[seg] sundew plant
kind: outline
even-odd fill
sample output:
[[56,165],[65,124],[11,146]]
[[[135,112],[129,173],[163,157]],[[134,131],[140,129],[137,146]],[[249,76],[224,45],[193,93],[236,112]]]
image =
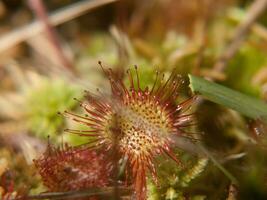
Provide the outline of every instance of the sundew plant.
[[267,0],[192,0],[188,1],[166,0],[67,0],[48,1],[40,0],[2,0],[0,4],[0,200],[119,200],[267,200],[267,124],[267,27]]

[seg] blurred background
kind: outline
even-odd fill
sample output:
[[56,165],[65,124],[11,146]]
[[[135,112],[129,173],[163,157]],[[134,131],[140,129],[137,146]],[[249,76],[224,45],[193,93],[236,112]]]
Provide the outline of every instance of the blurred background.
[[[155,70],[169,75],[175,68],[186,80],[189,73],[209,79],[246,94],[267,101],[267,21],[266,0],[141,0],[0,0],[0,178],[0,193],[4,194],[8,187],[7,178],[13,185],[12,194],[22,190],[31,195],[36,195],[46,190],[31,160],[40,155],[46,148],[48,139],[54,144],[59,144],[63,141],[71,145],[85,144],[86,139],[63,132],[67,128],[84,128],[57,114],[65,110],[80,112],[79,103],[72,98],[83,99],[83,90],[95,91],[99,88],[104,91],[109,91],[108,81],[98,65],[100,60],[106,68],[112,68],[117,77],[124,78],[124,72],[133,65],[138,65],[141,87],[151,86],[155,79]],[[186,169],[173,169],[172,165],[163,160],[159,170],[160,177],[160,187],[156,187],[152,181],[148,181],[148,199],[213,199],[267,199],[267,174],[266,125],[259,120],[251,120],[234,111],[207,101],[202,101],[197,106],[198,130],[202,132],[201,141],[218,162],[220,166],[224,166],[238,181],[238,186],[234,183],[212,163],[187,152],[179,152],[186,163]],[[184,97],[191,93],[186,85],[182,90]]]

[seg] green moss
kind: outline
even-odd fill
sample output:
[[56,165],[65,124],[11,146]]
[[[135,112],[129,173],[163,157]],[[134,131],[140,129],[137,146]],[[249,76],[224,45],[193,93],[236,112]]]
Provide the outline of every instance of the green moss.
[[169,189],[168,187],[165,197],[166,200],[173,200],[180,199],[184,199],[181,194],[177,193],[174,188],[170,187]]
[[[192,162],[192,157],[185,154],[180,154],[182,155],[176,156],[180,158],[182,163],[187,163],[183,168],[179,167],[175,162],[171,160],[167,160],[163,158],[159,158],[158,162],[161,163],[157,168],[157,172],[159,185],[160,186],[156,187],[152,179],[150,178],[147,185],[148,187],[148,194],[149,200],[172,200],[185,199],[184,191],[189,188],[191,181],[192,181],[202,174],[208,163],[208,159],[204,158],[200,158],[196,161]],[[199,196],[197,193],[193,195],[193,192],[192,195],[190,193],[189,197],[192,198]],[[193,164],[188,164],[191,162]]]
[[160,195],[155,184],[154,183],[151,179],[149,179],[147,185],[147,198],[148,196],[147,200],[160,200]]
[[42,80],[39,86],[30,90],[27,96],[26,105],[26,116],[27,125],[32,133],[42,138],[46,138],[49,134],[54,139],[58,133],[64,122],[64,118],[58,115],[59,111],[69,110],[73,108],[77,105],[77,102],[73,100],[74,97],[79,98],[81,91],[77,87],[67,83],[61,80]]
[[181,178],[180,183],[181,186],[186,187],[188,186],[190,182],[201,174],[207,165],[208,161],[208,159],[206,158],[203,158],[199,159],[195,165],[191,168],[184,172]]

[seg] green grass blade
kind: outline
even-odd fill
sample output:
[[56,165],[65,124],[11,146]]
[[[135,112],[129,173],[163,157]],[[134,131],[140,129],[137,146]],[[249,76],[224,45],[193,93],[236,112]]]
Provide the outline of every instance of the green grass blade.
[[202,78],[191,75],[189,75],[190,82],[190,86],[191,90],[195,93],[201,94],[204,98],[216,103],[232,109],[237,111],[250,118],[255,119],[263,119],[266,123],[267,119],[267,104],[261,100],[257,99],[258,98],[251,97],[239,92],[226,87],[219,84],[208,81]]

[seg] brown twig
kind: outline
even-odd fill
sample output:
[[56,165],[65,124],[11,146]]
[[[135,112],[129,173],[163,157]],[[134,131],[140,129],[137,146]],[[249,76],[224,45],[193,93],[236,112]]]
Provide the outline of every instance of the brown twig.
[[214,70],[218,72],[223,72],[228,62],[235,54],[248,34],[251,27],[256,20],[265,10],[267,6],[267,0],[255,0],[253,4],[250,6],[248,10],[245,18],[243,22],[240,23],[235,32],[234,36],[230,42],[230,43],[222,54],[218,59],[214,66]]
[[[17,198],[15,199],[18,200],[22,200],[26,199],[30,200],[47,199],[71,199],[84,197],[97,196],[103,196],[112,195],[113,193],[113,187],[109,187],[105,188],[95,188],[87,190],[79,191],[58,192],[53,192],[43,193],[36,195],[30,195],[25,197]],[[120,187],[119,190],[120,195],[129,195],[131,191],[130,189],[124,187]]]
[[28,2],[31,8],[39,19],[44,25],[46,34],[50,42],[54,49],[58,59],[63,66],[72,71],[75,71],[73,64],[66,56],[64,53],[56,33],[55,29],[52,27],[48,18],[47,11],[44,4],[42,0],[28,0]]
[[[56,26],[63,23],[80,16],[87,12],[88,11],[103,5],[118,1],[119,0],[83,0],[85,1],[78,2],[62,9],[56,11],[52,13],[48,16],[49,21],[52,26]],[[6,34],[1,37],[0,38],[0,53],[1,53],[14,46],[30,38],[44,30],[44,28],[43,23],[38,20],[37,20],[29,24],[24,26]]]
[[[251,26],[251,31],[256,35],[262,39],[266,41],[267,41],[267,31],[266,27],[265,27],[262,25],[256,22]],[[244,20],[245,12],[243,17],[243,14],[240,18],[239,14],[238,17],[234,13],[236,9],[232,10],[234,11],[229,12],[229,19],[233,20],[234,22],[239,23]],[[241,10],[237,11],[240,12],[240,11]]]

